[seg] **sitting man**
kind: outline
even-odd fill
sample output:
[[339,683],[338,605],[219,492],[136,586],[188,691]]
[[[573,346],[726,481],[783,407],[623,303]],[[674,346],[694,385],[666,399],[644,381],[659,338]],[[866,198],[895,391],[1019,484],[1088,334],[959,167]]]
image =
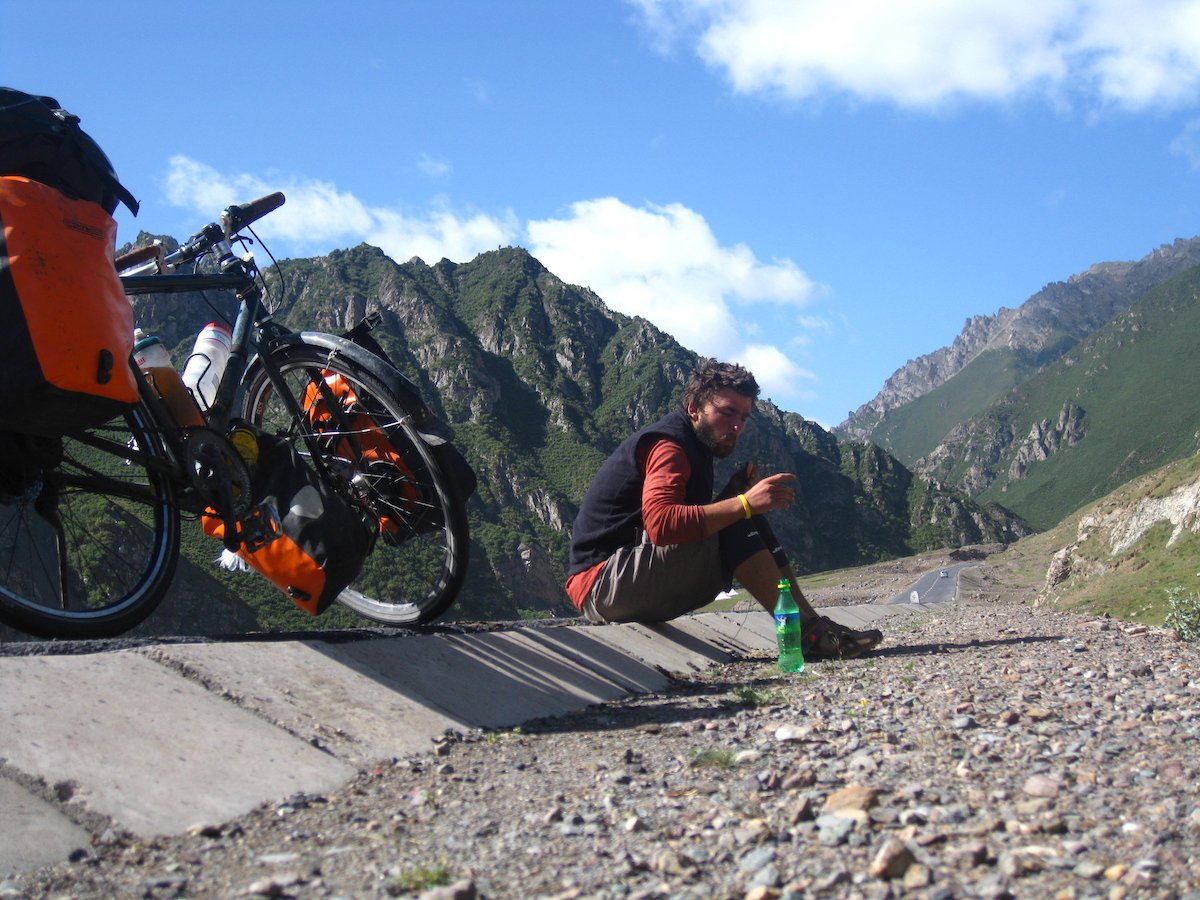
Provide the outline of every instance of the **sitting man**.
[[714,458],[727,458],[734,450],[760,391],[752,374],[740,366],[704,359],[690,377],[680,407],[625,440],[603,464],[588,489],[574,525],[566,591],[575,606],[593,622],[664,622],[710,603],[734,578],[771,614],[781,578],[787,578],[801,614],[804,654],[809,659],[852,658],[874,649],[883,638],[879,630],[855,631],[817,614],[796,585],[791,566],[762,513],[789,507],[794,500],[793,473],[779,473],[759,479],[752,463],[738,472],[714,500]]

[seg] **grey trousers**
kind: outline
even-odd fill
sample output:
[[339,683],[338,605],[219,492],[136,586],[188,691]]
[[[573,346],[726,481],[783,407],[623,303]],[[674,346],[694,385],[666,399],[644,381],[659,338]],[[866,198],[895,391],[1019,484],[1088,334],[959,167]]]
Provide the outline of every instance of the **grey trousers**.
[[721,592],[731,587],[731,577],[723,571],[718,535],[704,540],[685,544],[659,546],[646,542],[618,550],[604,566],[583,606],[584,615],[593,623],[638,622],[660,622],[669,620],[708,604]]

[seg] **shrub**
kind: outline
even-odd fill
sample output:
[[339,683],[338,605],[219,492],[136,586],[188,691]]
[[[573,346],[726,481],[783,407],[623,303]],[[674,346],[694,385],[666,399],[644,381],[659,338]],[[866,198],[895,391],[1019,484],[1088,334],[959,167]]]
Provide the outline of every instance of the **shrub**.
[[1176,586],[1167,589],[1168,601],[1168,612],[1164,622],[1166,627],[1175,629],[1183,640],[1190,642],[1200,640],[1200,596],[1195,592],[1188,592],[1182,587]]

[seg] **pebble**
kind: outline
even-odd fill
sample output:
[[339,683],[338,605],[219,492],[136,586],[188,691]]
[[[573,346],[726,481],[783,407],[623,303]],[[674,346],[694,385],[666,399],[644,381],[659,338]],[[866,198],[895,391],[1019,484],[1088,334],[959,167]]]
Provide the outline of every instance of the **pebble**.
[[[145,841],[104,827],[77,860],[0,881],[0,896],[107,900],[114,896],[410,897],[425,900],[634,900],[793,900],[809,896],[861,898],[1198,898],[1200,886],[1200,649],[1161,630],[1003,602],[968,600],[903,620],[874,656],[837,663],[811,662],[802,678],[781,675],[767,656],[719,665],[657,692],[523,725],[498,742],[474,731],[438,744],[422,757],[380,762],[327,798],[298,795],[226,823],[202,823],[188,833]],[[754,707],[738,699],[737,689],[772,695],[772,703]]]

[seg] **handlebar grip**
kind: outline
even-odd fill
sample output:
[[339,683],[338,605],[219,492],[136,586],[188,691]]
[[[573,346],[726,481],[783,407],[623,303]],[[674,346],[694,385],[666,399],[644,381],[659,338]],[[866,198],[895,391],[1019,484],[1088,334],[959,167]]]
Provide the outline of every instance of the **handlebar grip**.
[[131,250],[115,258],[114,263],[115,267],[118,272],[127,270],[154,260],[162,256],[162,248],[160,244],[152,244]]
[[226,238],[230,237],[241,228],[250,224],[283,205],[286,199],[282,192],[275,192],[244,204],[227,207],[221,216],[221,222]]

